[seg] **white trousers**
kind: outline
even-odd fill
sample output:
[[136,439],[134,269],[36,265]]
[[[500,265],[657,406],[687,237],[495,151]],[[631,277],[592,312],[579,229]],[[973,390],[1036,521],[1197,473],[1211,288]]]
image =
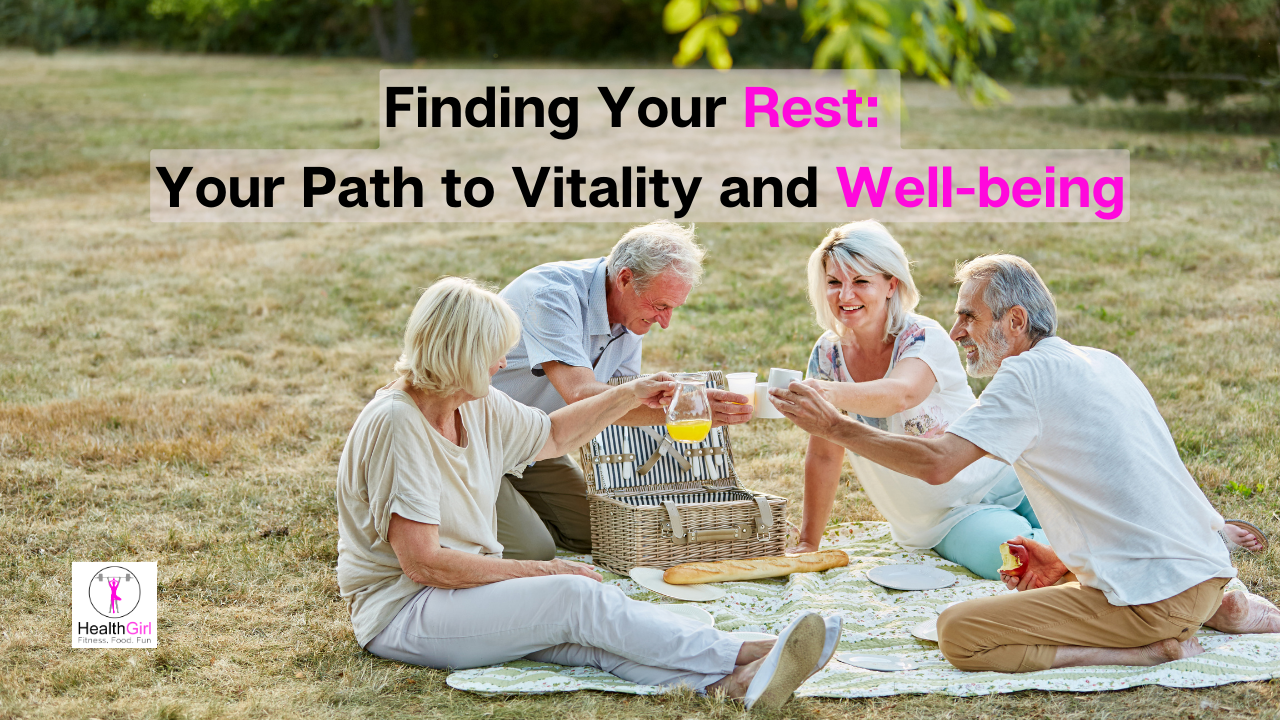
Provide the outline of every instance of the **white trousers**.
[[664,610],[659,606],[632,600],[617,588],[581,576],[559,575],[514,579],[473,588],[454,590],[427,588],[416,594],[366,647],[369,652],[384,658],[427,667],[461,669],[488,666],[522,658],[570,666],[593,666],[640,685],[685,686],[699,692],[731,673],[743,642],[713,628]]

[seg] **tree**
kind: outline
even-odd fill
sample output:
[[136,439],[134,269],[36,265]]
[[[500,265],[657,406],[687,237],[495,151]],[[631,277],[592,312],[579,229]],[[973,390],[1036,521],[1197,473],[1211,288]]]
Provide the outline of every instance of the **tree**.
[[90,30],[96,16],[94,8],[82,6],[74,0],[0,0],[0,43],[16,43],[30,45],[39,54],[52,54],[65,45],[87,34]]
[[385,6],[385,0],[357,0],[368,4],[370,13],[370,21],[379,49],[381,58],[386,62],[412,63],[415,58],[412,30],[412,21],[415,13],[414,0],[393,0],[395,23],[395,41],[393,46],[386,32],[382,11]]
[[[412,25],[413,19],[419,9],[418,2],[427,0],[354,0],[354,6],[368,6],[371,28],[382,59],[387,62],[410,63],[415,59]],[[280,0],[150,0],[148,11],[157,18],[172,15],[180,16],[190,25],[207,25],[211,19],[226,21],[251,12],[270,12],[276,7],[284,7],[285,3]],[[394,22],[394,43],[388,35],[383,10],[388,7],[392,7]],[[27,0],[35,3],[42,0]]]
[[[802,0],[786,0],[787,7],[802,13],[807,37],[823,36],[813,56],[813,68],[894,69],[929,78],[942,86],[951,86],[977,104],[988,104],[1008,98],[1008,92],[983,71],[978,63],[980,55],[996,53],[996,33],[1010,33],[1015,26],[1006,14],[989,8],[980,0]],[[663,19],[667,32],[684,34],[674,64],[687,67],[705,54],[711,66],[727,70],[733,62],[727,38],[739,30],[742,12],[758,13],[762,2],[772,4],[775,0],[668,0]]]

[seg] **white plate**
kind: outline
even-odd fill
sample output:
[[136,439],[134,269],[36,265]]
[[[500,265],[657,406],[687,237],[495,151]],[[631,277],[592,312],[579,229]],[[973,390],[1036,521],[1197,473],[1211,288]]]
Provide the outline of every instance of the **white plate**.
[[[911,630],[911,634],[917,638],[933,642],[938,642],[937,623],[938,618],[934,617],[917,625]],[[939,610],[939,614],[949,608],[958,605],[964,601],[955,601],[944,606]]]
[[724,590],[707,584],[677,585],[668,584],[662,579],[664,571],[658,568],[644,567],[635,567],[629,573],[631,578],[643,587],[668,597],[686,601],[703,602],[719,599],[726,594]]
[[670,612],[696,621],[705,625],[714,625],[714,618],[711,613],[699,607],[688,605],[664,604],[658,606]]
[[915,637],[920,639],[937,643],[938,642],[937,619],[936,617],[920,623],[911,630],[911,634]]
[[772,640],[776,640],[777,636],[772,634],[746,631],[734,632],[729,633],[730,636],[745,642],[753,641]]
[[951,586],[958,580],[957,576],[944,570],[922,565],[904,564],[878,566],[866,572],[867,578],[877,584],[892,589],[908,591],[917,591],[939,589]]
[[835,654],[835,659],[845,664],[869,670],[885,672],[913,670],[919,667],[906,658],[898,655],[870,655],[851,652],[840,652]]

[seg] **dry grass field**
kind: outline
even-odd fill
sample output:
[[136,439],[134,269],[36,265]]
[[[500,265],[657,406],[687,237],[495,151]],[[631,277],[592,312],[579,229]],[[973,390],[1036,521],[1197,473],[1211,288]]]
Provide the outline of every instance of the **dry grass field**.
[[[65,52],[52,58],[0,51],[0,581],[0,718],[587,718],[733,718],[742,710],[685,694],[650,699],[594,694],[490,699],[447,689],[443,673],[377,660],[356,646],[337,592],[333,479],[345,433],[372,391],[388,380],[402,326],[420,289],[442,274],[469,275],[500,286],[534,263],[603,254],[625,228],[595,225],[161,225],[148,222],[147,159],[152,148],[304,148],[376,146],[377,65],[365,62]],[[1209,498],[1225,514],[1254,520],[1280,542],[1280,174],[1265,169],[1266,137],[1190,131],[1147,133],[1121,121],[1126,111],[1071,107],[1060,90],[1015,90],[1018,102],[1000,110],[972,111],[934,87],[910,86],[905,143],[919,147],[1134,147],[1132,221],[1114,225],[896,225],[891,227],[916,262],[923,312],[949,325],[954,261],[997,250],[1023,254],[1038,267],[1058,296],[1064,338],[1114,351],[1127,360],[1154,394],[1189,467]],[[804,259],[827,228],[801,225],[717,225],[698,228],[710,254],[706,279],[671,327],[647,342],[646,369],[802,367],[816,333],[802,289]],[[1280,681],[1194,691],[1147,689],[1088,695],[1031,693],[970,699],[923,696],[861,701],[802,700],[783,709],[790,718],[1280,718]],[[70,562],[142,559],[160,564],[160,647],[152,651],[70,650]],[[782,424],[759,421],[734,436],[748,485],[799,498],[803,434]],[[1280,550],[1239,561],[1241,577],[1254,591],[1280,601]],[[878,518],[850,475],[834,521]]]

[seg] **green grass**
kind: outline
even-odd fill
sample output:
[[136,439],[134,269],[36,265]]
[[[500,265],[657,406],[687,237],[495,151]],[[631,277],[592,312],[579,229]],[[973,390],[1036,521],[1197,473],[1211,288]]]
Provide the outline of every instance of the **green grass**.
[[[130,54],[62,53],[50,59],[4,51],[0,56],[0,474],[0,718],[439,717],[446,718],[739,717],[739,709],[688,696],[629,698],[593,693],[545,697],[486,698],[448,690],[442,673],[377,660],[357,648],[336,589],[333,477],[345,433],[371,392],[388,379],[402,328],[419,289],[443,274],[469,275],[499,286],[539,262],[604,254],[625,228],[613,225],[160,225],[147,220],[147,153],[154,148],[376,147],[376,63]],[[1121,354],[1150,388],[1196,480],[1224,514],[1251,519],[1280,541],[1280,241],[1280,176],[1257,162],[1270,138],[1205,130],[1153,132],[1115,118],[1064,105],[1062,91],[1017,90],[1014,108],[969,110],[938,89],[911,85],[904,143],[912,147],[1150,147],[1134,157],[1132,222],[1114,225],[892,225],[915,262],[923,312],[949,325],[954,262],[988,251],[1018,252],[1034,262],[1058,296],[1064,338]],[[739,224],[698,227],[709,254],[706,279],[670,328],[647,341],[646,369],[802,367],[817,331],[804,300],[803,263],[825,226]],[[801,700],[783,712],[792,718],[1079,717],[1278,717],[1280,682],[1191,691],[1148,689],[1089,695],[1030,693],[984,698],[902,697],[862,701]],[[160,648],[150,652],[70,650],[70,561],[156,560],[160,574]],[[757,422],[734,436],[745,484],[800,499],[803,435],[784,424]],[[1280,551],[1239,561],[1242,579],[1256,591],[1280,601]],[[879,519],[850,473],[833,520]]]

